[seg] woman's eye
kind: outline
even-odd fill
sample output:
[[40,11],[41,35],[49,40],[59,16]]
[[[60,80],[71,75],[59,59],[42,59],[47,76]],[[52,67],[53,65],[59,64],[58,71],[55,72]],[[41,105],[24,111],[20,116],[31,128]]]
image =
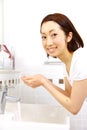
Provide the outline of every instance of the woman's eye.
[[42,36],[42,40],[45,40],[46,38],[46,36]]
[[57,34],[55,33],[50,36],[53,37],[57,36]]

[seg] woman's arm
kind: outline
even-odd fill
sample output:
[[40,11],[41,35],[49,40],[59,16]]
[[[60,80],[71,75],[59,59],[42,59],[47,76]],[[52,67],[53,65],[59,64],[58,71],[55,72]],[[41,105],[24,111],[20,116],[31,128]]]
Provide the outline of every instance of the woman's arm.
[[[40,83],[41,82],[41,79],[45,79],[47,82],[49,82],[50,85],[52,85],[58,91],[62,93],[65,95],[69,96],[70,95],[71,86],[67,85],[68,84],[68,82],[66,82],[67,81],[65,78],[64,83],[65,83],[65,89],[64,90],[52,83],[50,80],[47,79],[46,77],[43,76],[44,76],[39,74],[38,75],[34,75],[34,76],[24,76],[24,77],[22,77],[22,79],[23,81],[26,85],[31,86],[33,88],[39,87],[40,85],[42,85],[42,83]],[[38,79],[40,79],[40,81]],[[66,80],[66,81],[65,80]],[[68,87],[67,86],[68,86]]]
[[[69,111],[74,114],[77,114],[81,107],[85,98],[87,95],[87,79],[78,81],[74,81],[74,82],[72,86],[72,88],[68,82],[68,81],[65,77],[65,91],[55,85],[45,77],[41,75],[33,75],[35,76],[23,77],[22,76],[22,80],[25,81],[23,82],[29,86],[32,86],[30,87],[35,88],[41,85],[42,86],[49,91],[52,96],[62,105]],[[71,89],[69,88],[71,87]]]
[[87,79],[84,80],[76,81],[75,80],[70,90],[68,89],[67,88],[69,88],[69,86],[66,86],[66,87],[66,91],[64,91],[68,93],[66,94],[65,94],[59,91],[56,91],[58,90],[54,88],[56,87],[51,86],[48,82],[44,82],[44,85],[43,85],[53,96],[54,98],[55,96],[55,99],[69,111],[74,114],[77,114],[79,111],[87,95]]

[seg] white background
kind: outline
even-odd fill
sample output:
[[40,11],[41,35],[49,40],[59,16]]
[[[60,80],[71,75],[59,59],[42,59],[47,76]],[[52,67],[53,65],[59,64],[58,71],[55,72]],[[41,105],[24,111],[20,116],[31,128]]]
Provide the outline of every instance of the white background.
[[9,45],[13,46],[15,50],[16,62],[16,67],[22,70],[26,69],[26,70],[32,65],[34,66],[43,64],[43,63],[47,58],[46,59],[46,54],[42,46],[40,32],[40,24],[43,17],[48,14],[56,12],[63,13],[69,17],[75,26],[79,33],[83,39],[86,46],[87,40],[87,28],[86,30],[87,22],[87,17],[86,13],[87,11],[86,0],[43,0],[4,0],[4,31],[3,36],[4,34],[2,41]]

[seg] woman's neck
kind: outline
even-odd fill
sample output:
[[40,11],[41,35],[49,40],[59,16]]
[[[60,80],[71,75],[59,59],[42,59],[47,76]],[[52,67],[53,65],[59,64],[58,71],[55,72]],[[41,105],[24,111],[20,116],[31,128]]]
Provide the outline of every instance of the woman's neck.
[[69,74],[71,63],[73,55],[74,54],[69,52],[67,53],[61,57],[60,58],[61,61],[65,64],[66,68],[66,69],[68,73]]

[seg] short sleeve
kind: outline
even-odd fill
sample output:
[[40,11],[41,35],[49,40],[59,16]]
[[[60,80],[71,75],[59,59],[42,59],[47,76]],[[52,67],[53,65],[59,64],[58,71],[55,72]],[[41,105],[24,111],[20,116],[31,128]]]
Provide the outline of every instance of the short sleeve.
[[86,79],[87,77],[87,61],[85,57],[87,56],[87,50],[85,49],[80,49],[80,50],[76,52],[73,58],[73,62],[71,68],[70,74],[70,78],[74,80],[79,80]]

